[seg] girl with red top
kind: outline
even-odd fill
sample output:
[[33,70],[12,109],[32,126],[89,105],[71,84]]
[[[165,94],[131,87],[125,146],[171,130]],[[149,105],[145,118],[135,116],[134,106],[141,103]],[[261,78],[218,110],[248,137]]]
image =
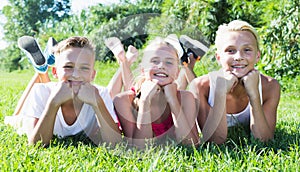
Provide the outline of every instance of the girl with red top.
[[147,139],[165,141],[164,139],[169,138],[174,139],[176,142],[189,145],[198,144],[199,140],[199,136],[196,124],[196,102],[191,92],[182,90],[177,90],[177,86],[175,82],[179,72],[179,59],[181,51],[177,37],[173,35],[163,39],[158,37],[154,40],[145,48],[141,64],[141,74],[137,83],[133,89],[119,94],[114,99],[114,104],[116,112],[120,122],[121,127],[125,137],[128,138],[129,143],[143,148]]

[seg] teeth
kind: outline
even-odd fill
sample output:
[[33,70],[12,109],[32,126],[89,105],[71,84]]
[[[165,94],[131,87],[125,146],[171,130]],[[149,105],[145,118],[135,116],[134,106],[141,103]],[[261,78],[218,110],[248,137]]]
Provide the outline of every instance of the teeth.
[[167,75],[165,74],[159,73],[154,75],[162,77],[167,77]]
[[232,66],[232,68],[244,68],[246,66],[242,65],[244,66]]

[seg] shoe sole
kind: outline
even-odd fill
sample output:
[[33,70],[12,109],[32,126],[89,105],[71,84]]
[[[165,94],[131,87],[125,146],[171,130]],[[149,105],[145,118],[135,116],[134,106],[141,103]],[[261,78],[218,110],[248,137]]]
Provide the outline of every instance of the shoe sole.
[[[180,39],[180,41],[183,45],[185,47],[189,49],[198,56],[202,57],[205,53],[209,50],[208,45],[203,39],[202,42],[200,42],[196,40],[192,39],[189,37],[185,35],[181,35],[179,41]],[[197,58],[196,56],[195,58]]]
[[34,38],[29,36],[22,36],[22,37],[18,39],[18,46],[22,49],[30,53],[32,58],[28,57],[32,60],[32,64],[33,62],[35,66],[36,65],[40,66],[44,65],[46,61],[45,58],[38,45]]

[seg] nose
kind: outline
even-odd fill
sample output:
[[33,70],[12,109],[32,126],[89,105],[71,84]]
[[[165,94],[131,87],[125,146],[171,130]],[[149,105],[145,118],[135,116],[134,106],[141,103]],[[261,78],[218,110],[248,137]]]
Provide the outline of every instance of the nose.
[[81,75],[78,74],[80,73],[79,69],[75,68],[73,70],[72,77],[77,78]]
[[159,69],[164,68],[164,62],[162,61],[160,61],[157,66]]
[[241,51],[237,51],[234,55],[234,60],[239,61],[244,59],[243,56],[242,52]]

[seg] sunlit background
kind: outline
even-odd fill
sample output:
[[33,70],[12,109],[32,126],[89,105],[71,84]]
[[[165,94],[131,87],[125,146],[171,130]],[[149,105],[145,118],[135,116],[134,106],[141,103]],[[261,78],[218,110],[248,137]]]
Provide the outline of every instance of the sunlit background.
[[[88,8],[90,6],[96,5],[99,3],[105,4],[108,5],[119,2],[119,0],[84,0],[71,0],[71,8],[72,12],[76,14],[77,13],[84,9]],[[5,22],[6,22],[6,19],[1,12],[0,16],[0,49],[3,49],[7,47],[7,43],[3,40],[4,35],[2,27]],[[8,5],[8,1],[6,0],[1,0],[0,6],[0,10],[2,11],[2,8],[7,5]]]

